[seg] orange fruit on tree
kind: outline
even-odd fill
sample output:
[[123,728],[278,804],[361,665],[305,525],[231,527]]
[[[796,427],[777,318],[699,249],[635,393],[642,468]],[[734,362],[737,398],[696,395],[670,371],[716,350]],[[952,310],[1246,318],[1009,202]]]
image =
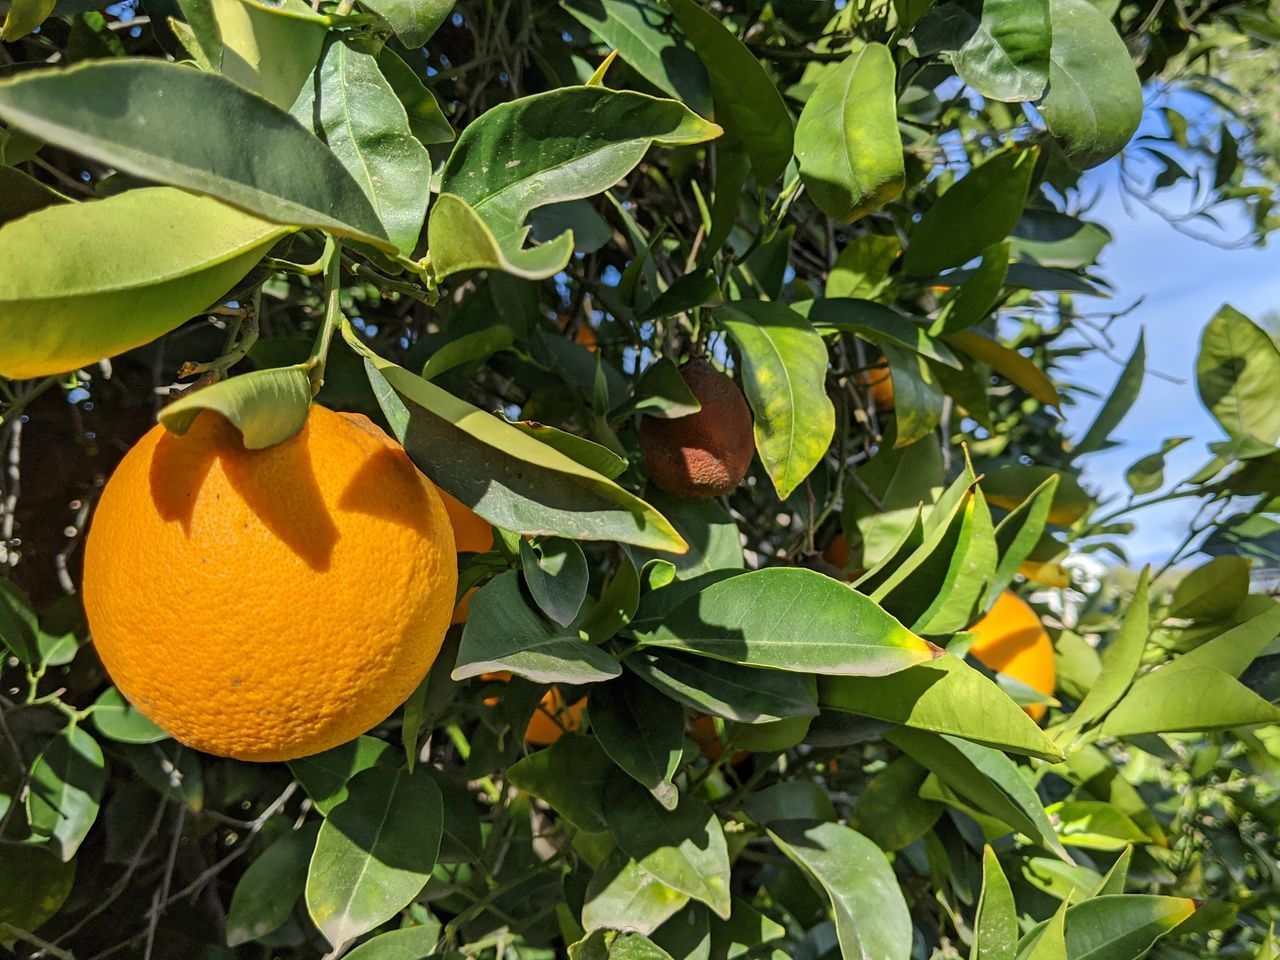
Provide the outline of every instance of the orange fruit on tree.
[[350,740],[384,720],[417,687],[437,656],[453,607],[457,582],[456,555],[448,517],[438,492],[397,445],[366,418],[313,406],[300,434],[263,450],[245,450],[238,430],[218,413],[202,412],[182,437],[155,426],[126,454],[104,489],[87,539],[84,569],[84,601],[94,645],[114,682],[137,709],[188,747],[243,760],[276,761],[314,754]]
[[[1056,682],[1053,644],[1033,609],[1013,592],[1005,590],[990,611],[968,630],[975,636],[969,651],[990,669],[1005,675],[1044,695],[1053,695]],[[1045,704],[1031,704],[1024,709],[1037,722],[1048,712]]]
[[453,530],[457,553],[484,553],[493,548],[493,528],[489,523],[456,498],[443,489],[437,489]]
[[730,492],[740,484],[749,469],[755,450],[752,415],[744,397],[734,381],[702,359],[693,359],[680,368],[680,375],[702,406],[699,411],[674,420],[647,416],[642,418],[639,429],[640,448],[646,468],[655,485],[664,491],[683,498],[706,499]]
[[870,396],[879,412],[889,413],[895,411],[895,397],[892,377],[887,362],[882,360],[870,368],[858,371],[856,375],[856,382],[861,386],[869,391]]

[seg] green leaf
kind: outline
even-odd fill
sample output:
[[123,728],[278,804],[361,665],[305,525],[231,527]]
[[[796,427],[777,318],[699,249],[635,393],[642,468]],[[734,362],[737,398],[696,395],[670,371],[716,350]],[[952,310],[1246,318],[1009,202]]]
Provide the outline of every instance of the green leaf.
[[981,264],[957,286],[953,295],[947,300],[930,330],[932,335],[941,335],[969,328],[985,320],[995,307],[1003,290],[1009,269],[1010,246],[1007,240],[993,245],[983,251]]
[[558,626],[566,627],[576,619],[585,599],[589,578],[587,563],[581,548],[574,541],[556,537],[539,538],[536,546],[522,538],[520,548],[523,574],[530,593],[540,610]]
[[1192,666],[1180,667],[1176,662],[1142,676],[1108,715],[1100,728],[1103,736],[1127,737],[1151,733],[1203,732],[1280,721],[1280,709],[1258,696],[1225,671],[1209,666]]
[[[709,960],[711,948],[710,912],[700,905],[691,903],[656,930],[652,936],[652,943],[665,952],[661,957],[673,960]],[[614,942],[614,955],[617,955],[618,940]]]
[[878,452],[866,463],[857,468],[855,476],[845,487],[842,524],[851,552],[851,565],[868,569],[890,554],[915,522],[922,503],[932,504],[942,489],[943,468],[940,444],[922,442],[899,448],[889,434],[895,428],[890,425]]
[[831,903],[841,954],[847,960],[907,960],[911,953],[912,929],[910,914],[893,870],[883,852],[865,836],[837,823],[817,823],[802,821],[785,821],[772,824],[768,831],[778,848],[821,887]]
[[[0,118],[50,143],[143,178],[219,198],[267,220],[295,226],[320,229],[388,248],[388,238],[365,194],[334,154],[284,111],[222,77],[161,61],[130,58],[116,61],[90,61],[69,69],[30,72],[0,83]],[[164,242],[171,256],[183,249],[171,236],[159,236],[151,229],[152,243]],[[252,141],[253,151],[242,147]]]
[[1145,955],[1155,942],[1193,914],[1196,908],[1194,901],[1185,898],[1138,894],[1102,896],[1083,901],[1070,907],[1066,914],[1066,954],[1069,960],[1135,960]]
[[27,816],[33,833],[49,840],[50,849],[63,861],[70,861],[96,820],[106,777],[103,754],[94,738],[74,723],[64,728],[44,749],[31,766],[26,803]]
[[679,579],[690,579],[714,570],[742,569],[745,565],[739,528],[727,510],[716,501],[691,501],[668,494],[654,488],[646,492],[649,502],[666,517],[690,547],[684,554],[638,550],[632,551],[638,563],[643,564],[646,560],[663,559],[673,562]]
[[379,934],[361,943],[356,949],[345,955],[346,960],[415,960],[434,955],[440,939],[440,924],[436,920],[434,923],[405,927]]
[[427,43],[453,10],[456,0],[361,0],[362,5],[380,16],[389,24],[397,39],[409,50],[422,47]]
[[316,72],[314,86],[303,93],[293,111],[323,139],[367,197],[392,244],[403,254],[412,254],[421,233],[430,193],[431,161],[426,149],[412,134],[405,107],[380,69],[378,58],[366,48],[348,40],[336,39],[329,42]]
[[1131,56],[1107,16],[1088,0],[1049,0],[1052,37],[1048,90],[1036,106],[1049,130],[1072,162],[1083,169],[1099,164],[1122,150],[1138,127],[1143,109],[1142,91]]
[[624,664],[657,690],[695,710],[743,723],[765,723],[792,717],[817,715],[817,707],[802,675],[783,671],[763,670],[714,660],[638,652],[625,659]]
[[252,371],[197,389],[189,390],[159,412],[159,420],[168,430],[177,435],[185,434],[197,417],[206,410],[222,415],[240,431],[246,449],[259,450],[280,443],[297,434],[306,423],[311,401],[311,382],[307,364]]
[[1119,702],[1131,685],[1140,667],[1150,630],[1148,598],[1149,569],[1144,567],[1115,640],[1102,652],[1101,671],[1066,725],[1069,730],[1079,729],[1100,719]]
[[[69,371],[144,344],[175,328],[228,292],[289,229],[241,212],[216,201],[168,188],[143,188],[98,201],[50,206],[0,228],[0,257],[6,262],[24,262],[23,271],[7,271],[0,279],[0,335],[9,345],[0,364],[0,375],[21,379]],[[28,256],[36,248],[43,253],[38,259]]]
[[[931,276],[949,267],[962,265],[992,245],[1004,240],[1016,225],[1025,204],[1038,152],[1033,149],[1010,149],[997,153],[973,168],[930,206],[910,234],[910,241],[903,259],[903,271],[912,276]],[[955,230],[956,223],[965,223],[965,230]]]
[[[807,314],[810,321],[824,336],[830,328],[854,334],[879,345],[898,345],[946,366],[960,369],[960,362],[944,343],[934,339],[918,321],[892,307],[869,300],[847,297],[833,297],[829,294],[826,298],[811,302]],[[795,308],[800,312],[804,305],[798,303]]]
[[742,807],[748,816],[759,824],[767,826],[779,821],[835,821],[839,819],[837,812],[824,786],[809,780],[791,780],[777,783],[749,795],[741,801]]
[[930,775],[927,770],[909,757],[904,755],[896,758],[870,780],[860,794],[849,818],[849,826],[864,834],[886,851],[901,850],[925,836],[944,813],[944,805],[920,796],[921,787]]
[[993,849],[987,844],[983,851],[983,877],[974,930],[974,938],[969,960],[1016,960],[1018,935],[1018,916],[1011,888]]
[[375,766],[355,776],[349,784],[347,798],[331,810],[319,832],[308,871],[305,894],[309,915],[335,948],[372,929],[394,916],[420,892],[435,865],[442,835],[443,813],[441,794],[430,774],[423,770],[413,774]]
[[711,955],[716,960],[734,960],[747,954],[753,948],[786,936],[786,929],[739,898],[734,898],[732,902],[732,914],[728,920],[722,920],[714,916],[710,918],[712,946]]
[[71,892],[76,873],[75,861],[64,862],[44,848],[26,844],[0,842],[0,860],[6,867],[0,871],[0,934],[9,939],[8,924],[27,931],[34,931],[57,913]]
[[1144,843],[1152,840],[1133,820],[1107,802],[1095,800],[1069,800],[1049,805],[1045,811],[1053,818],[1063,844],[1090,849],[1114,851],[1124,849],[1134,843]]
[[718,118],[724,127],[729,141],[740,144],[749,158],[758,183],[763,186],[779,179],[791,159],[793,148],[793,124],[785,103],[765,69],[719,18],[692,0],[667,0],[681,30],[692,43],[708,72]]
[[799,568],[771,568],[745,573],[710,584],[683,601],[655,627],[638,633],[640,644],[682,650],[733,663],[806,673],[880,676],[932,658],[931,646],[908,630],[867,597],[820,573]]
[[765,301],[738,301],[717,310],[716,317],[736,343],[742,355],[742,378],[747,398],[755,416],[754,430],[758,452],[781,500],[787,498],[812,471],[828,450],[835,430],[835,409],[824,388],[829,354],[821,338],[804,318],[781,304]]
[[[888,271],[901,254],[901,242],[897,236],[866,233],[853,238],[839,253],[827,276],[824,293],[824,299],[861,298],[871,301],[881,295],[892,282]],[[811,315],[811,319],[816,323],[817,319]]]
[[709,117],[711,111],[710,82],[706,71],[697,55],[670,26],[671,14],[650,0],[562,0],[561,6],[581,23],[599,37],[641,76],[675,98],[683,101],[698,114]]
[[508,778],[512,785],[540,798],[580,830],[590,833],[601,833],[607,830],[603,806],[606,790],[617,782],[618,771],[595,737],[570,732],[562,735],[550,746],[522,758],[508,769]]
[[391,363],[373,356],[347,325],[342,328],[347,341],[364,359],[370,382],[395,435],[413,461],[431,479],[489,522],[516,533],[539,536],[557,535],[579,540],[609,540],[674,551],[688,549],[682,538],[657,511],[605,477],[581,465],[568,456]]
[[674,809],[679,797],[672,781],[682,759],[684,743],[684,713],[680,706],[637,677],[628,674],[593,690],[589,702],[591,728],[601,746],[619,767],[645,788],[668,810]]
[[1091,892],[1090,896],[1117,895],[1123,894],[1126,885],[1129,867],[1131,862],[1133,850],[1133,846],[1126,846],[1122,853],[1105,876],[1100,884]]
[[510,570],[493,579],[472,597],[456,664],[451,675],[456,682],[490,672],[505,670],[539,683],[565,682],[586,683],[607,680],[620,675],[621,669],[617,661],[602,649],[581,641],[576,628],[556,627],[544,620],[528,604],[520,590],[518,573]]
[[1138,340],[1115,385],[1100,409],[1095,419],[1074,449],[1076,456],[1110,447],[1109,437],[1132,407],[1138,397],[1145,373],[1145,337],[1141,332]]
[[357,774],[374,766],[390,748],[386,741],[370,736],[362,736],[350,742],[321,753],[289,761],[289,767],[318,811],[325,816],[348,797],[347,783]]
[[1199,620],[1220,620],[1231,616],[1245,600],[1249,592],[1251,563],[1247,557],[1224,556],[1214,559],[1190,572],[1180,580],[1174,591],[1167,614],[1171,617]]
[[510,349],[514,342],[514,336],[511,326],[496,324],[487,328],[464,335],[446,343],[432,353],[423,368],[421,375],[424,380],[431,380],[456,367],[484,359],[499,351]]
[[1041,541],[1059,481],[1059,474],[1047,478],[1025,499],[997,524],[994,535],[999,554],[999,560],[981,608],[988,611],[1007,587]]
[[33,671],[41,665],[42,657],[38,642],[39,627],[28,596],[22,589],[6,579],[0,579],[0,642],[26,667]]
[[235,888],[226,922],[226,945],[233,947],[264,937],[281,927],[290,917],[295,905],[304,892],[309,864],[316,841],[319,824],[313,822],[295,830],[289,830],[264,850],[246,869]]
[[[288,110],[319,60],[327,28],[326,20],[300,0],[270,3],[253,0],[210,0],[209,6],[220,44],[216,61],[219,72],[243,88],[258,94],[278,107]],[[195,34],[199,40],[203,34],[198,28]]]
[[954,737],[935,735],[905,726],[888,732],[887,738],[914,759],[937,775],[942,782],[983,813],[995,818],[1067,861],[1071,860],[1060,842],[1053,825],[1033,787],[1023,776],[1018,766],[1001,752]]
[[427,89],[419,75],[393,49],[384,46],[377,56],[378,65],[385,79],[397,96],[406,112],[410,131],[422,143],[428,145],[451,142],[456,138],[456,134],[431,91]]
[[626,470],[628,462],[606,447],[587,439],[544,424],[531,421],[508,421],[510,426],[557,450],[583,466],[595,471],[609,479],[614,479]]
[[1019,953],[1019,960],[1068,960],[1069,955],[1066,944],[1065,924],[1069,906],[1069,900],[1065,898],[1052,918],[1044,925],[1040,933],[1028,947]]
[[1255,658],[1264,653],[1280,632],[1280,607],[1270,597],[1255,597],[1262,609],[1242,622],[1192,650],[1175,661],[1177,667],[1206,666],[1221,670],[1234,677],[1240,677]]
[[127,701],[116,687],[107,687],[90,708],[92,721],[98,732],[108,739],[118,742],[141,744],[155,743],[170,738],[168,734],[139,712]]
[[644,370],[635,386],[633,398],[612,412],[615,417],[627,413],[636,412],[660,419],[677,419],[698,412],[701,408],[701,404],[680,375],[678,367],[669,358],[661,357]]
[[610,792],[605,799],[606,819],[620,849],[661,883],[707,905],[724,920],[730,916],[730,865],[724,834],[717,816],[702,802],[686,794],[681,797],[673,810],[666,810],[646,792],[628,788]]
[[14,42],[32,33],[52,14],[56,5],[56,0],[14,0],[5,16],[3,24],[0,28],[0,42]]
[[905,446],[927,438],[935,431],[940,422],[944,397],[942,385],[927,363],[920,356],[889,343],[882,343],[881,348],[888,365],[893,392],[895,420],[895,446]]
[[1197,386],[1201,400],[1231,438],[1238,439],[1252,438],[1267,444],[1275,444],[1280,438],[1280,407],[1274,403],[1274,388],[1280,373],[1280,349],[1272,337],[1247,317],[1228,305],[1223,305],[1204,329],[1196,364]]
[[628,175],[652,145],[675,146],[700,143],[719,136],[721,128],[698,117],[680,103],[627,91],[613,91],[599,87],[570,87],[522,98],[493,108],[471,123],[458,139],[441,174],[441,195],[428,226],[432,268],[439,279],[465,269],[496,268],[531,278],[550,276],[567,264],[573,244],[571,232],[533,249],[524,249],[527,215],[538,206],[597,195]]
[[1050,378],[1031,361],[1016,351],[1006,347],[990,336],[975,330],[964,330],[947,335],[944,339],[951,345],[959,348],[975,360],[988,365],[1007,379],[1047,406],[1060,407],[1061,401],[1056,387]]
[[1093,264],[1112,238],[1106,227],[1094,222],[1081,220],[1054,210],[1033,207],[1025,211],[1011,235],[1011,252],[1018,260],[1031,262],[1044,267],[1077,270]]
[[826,74],[806,102],[795,131],[795,151],[806,190],[821,211],[838,222],[851,223],[901,194],[905,181],[902,141],[898,130],[895,63],[888,47],[881,44],[867,43]]
[[587,887],[582,914],[582,926],[589,931],[620,928],[644,934],[651,933],[688,903],[690,898],[687,894],[668,886],[621,851],[615,851],[593,874]]
[[[1038,757],[1056,762],[1062,759],[1062,752],[1014,702],[980,672],[950,655],[883,677],[819,677],[819,703],[824,706],[936,733],[948,734],[1009,752]],[[956,704],[965,704],[964,711],[956,711]]]
[[204,795],[203,769],[199,754],[174,741],[152,744],[120,744],[117,750],[126,756],[141,778],[168,798],[181,802],[189,809],[198,813],[203,809]]
[[24,173],[12,167],[0,166],[0,225],[47,207],[66,202],[67,198]]
[[1168,453],[1192,439],[1184,436],[1164,439],[1159,451],[1143,457],[1133,463],[1126,471],[1125,479],[1133,494],[1137,496],[1153,493],[1164,485],[1165,459]]
[[1057,481],[1047,516],[1048,523],[1066,526],[1081,518],[1091,508],[1093,501],[1074,476],[1046,466],[1017,464],[997,468],[986,472],[982,481],[982,491],[989,502],[1005,509],[1014,510],[1054,477]]
[[1051,33],[1048,0],[963,0],[941,4],[930,9],[914,28],[913,36],[920,54],[948,51],[960,79],[984,97],[1007,102],[1035,101],[1042,96],[1049,81]]

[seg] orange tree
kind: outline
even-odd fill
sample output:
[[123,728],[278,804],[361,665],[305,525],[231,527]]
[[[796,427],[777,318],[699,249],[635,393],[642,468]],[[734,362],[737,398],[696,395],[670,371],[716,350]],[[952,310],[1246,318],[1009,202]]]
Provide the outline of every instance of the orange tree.
[[[1165,455],[1185,438],[1149,438],[1119,500],[1078,479],[1132,406],[1145,372],[1141,339],[1108,388],[1071,382],[1069,360],[1108,348],[1098,259],[1110,236],[1087,216],[1090,169],[1118,155],[1128,190],[1194,185],[1192,217],[1243,209],[1259,242],[1273,225],[1267,100],[1222,79],[1266,75],[1280,27],[1274,3],[1141,0],[344,0],[4,1],[0,53],[0,520],[5,578],[0,580],[0,944],[24,958],[554,957],[1058,960],[1275,956],[1279,609],[1250,573],[1280,560],[1280,352],[1267,332],[1228,305],[1206,322],[1195,385],[1223,432],[1193,476],[1166,476]],[[1133,511],[1178,498],[1204,508],[1161,570],[1072,579],[1071,555],[1122,551]],[[1202,108],[1181,112],[1167,91],[1200,93]],[[1091,419],[1069,416],[1087,395],[1103,398]]]

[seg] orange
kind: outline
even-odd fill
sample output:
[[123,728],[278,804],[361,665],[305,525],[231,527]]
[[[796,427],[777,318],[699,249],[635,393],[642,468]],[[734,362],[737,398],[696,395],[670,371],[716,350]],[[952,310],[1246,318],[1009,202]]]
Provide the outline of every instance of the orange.
[[[527,743],[537,746],[548,746],[557,741],[565,732],[578,732],[582,727],[582,721],[587,705],[587,698],[582,698],[568,706],[558,688],[553,685],[543,696],[526,729],[525,738]],[[512,675],[508,670],[481,674],[481,680],[508,683]],[[483,701],[486,706],[493,707],[499,703],[499,696],[489,696]]]
[[882,360],[869,369],[859,371],[856,375],[856,382],[861,386],[868,389],[877,411],[885,413],[893,412],[895,408],[895,396],[892,378],[886,361]]
[[[693,717],[691,726],[690,737],[696,743],[704,757],[713,761],[717,760],[723,755],[724,745],[718,734],[714,718],[709,715],[701,714]],[[739,764],[749,756],[748,751],[737,751],[730,757],[730,763],[734,765]]]
[[415,689],[437,656],[453,607],[457,581],[456,557],[447,513],[436,490],[396,444],[366,418],[313,407],[302,432],[275,447],[248,452],[236,428],[218,414],[203,412],[181,438],[155,426],[126,454],[102,493],[85,549],[84,601],[95,646],[113,680],[135,707],[182,743],[203,751],[245,760],[276,761],[311,755],[348,741],[385,719]]
[[[1055,689],[1056,675],[1052,642],[1032,608],[1014,593],[1005,590],[987,614],[968,630],[975,636],[969,652],[990,669],[1008,676],[1045,695],[1052,695]],[[1043,704],[1031,704],[1024,709],[1037,722],[1045,716],[1048,708]]]
[[443,489],[438,490],[453,530],[457,553],[484,553],[493,548],[493,529],[491,525],[460,501]]
[[828,563],[843,570],[847,567],[851,559],[851,552],[843,532],[839,532],[833,538],[821,554]]

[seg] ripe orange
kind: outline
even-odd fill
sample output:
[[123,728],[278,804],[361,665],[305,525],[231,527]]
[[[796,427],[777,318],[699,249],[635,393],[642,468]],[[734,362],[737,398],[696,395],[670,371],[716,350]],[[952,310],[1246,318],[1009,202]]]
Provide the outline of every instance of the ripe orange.
[[[723,754],[724,746],[718,733],[714,718],[710,715],[700,714],[692,718],[690,737],[697,745],[703,756],[712,761],[718,760]],[[730,757],[730,764],[735,765],[740,763],[751,755],[746,751],[737,751]]]
[[437,489],[454,532],[457,553],[484,553],[493,548],[493,527],[460,501],[443,489]]
[[[1004,674],[1045,695],[1053,695],[1056,681],[1053,644],[1031,606],[1010,591],[1004,591],[987,614],[968,630],[976,636],[969,650],[978,660],[991,669]],[[1048,708],[1043,704],[1031,704],[1024,709],[1037,722],[1045,716]]]
[[316,406],[299,435],[265,450],[247,451],[236,428],[218,414],[204,412],[181,438],[157,425],[128,452],[104,489],[85,548],[84,601],[95,646],[112,679],[139,710],[183,743],[209,753],[256,761],[284,760],[317,753],[352,739],[383,720],[415,689],[437,656],[453,607],[458,571],[449,520],[437,491],[394,442],[363,416],[336,413]]
[[694,359],[680,368],[680,375],[702,407],[698,412],[676,419],[642,418],[638,432],[641,452],[650,477],[657,487],[676,496],[693,499],[706,499],[731,492],[740,484],[750,467],[755,449],[752,415],[743,395],[733,380],[702,359]]
[[[587,698],[582,698],[572,704],[567,704],[557,686],[552,686],[543,696],[526,729],[525,738],[527,743],[537,746],[548,746],[555,742],[566,732],[580,731],[587,704]],[[505,670],[480,675],[482,680],[493,682],[510,682],[511,674]],[[483,700],[486,706],[492,707],[498,705],[499,697],[491,696]]]
[[895,396],[892,378],[886,361],[882,360],[869,369],[859,371],[856,375],[856,382],[868,390],[878,412],[889,413],[895,411]]

